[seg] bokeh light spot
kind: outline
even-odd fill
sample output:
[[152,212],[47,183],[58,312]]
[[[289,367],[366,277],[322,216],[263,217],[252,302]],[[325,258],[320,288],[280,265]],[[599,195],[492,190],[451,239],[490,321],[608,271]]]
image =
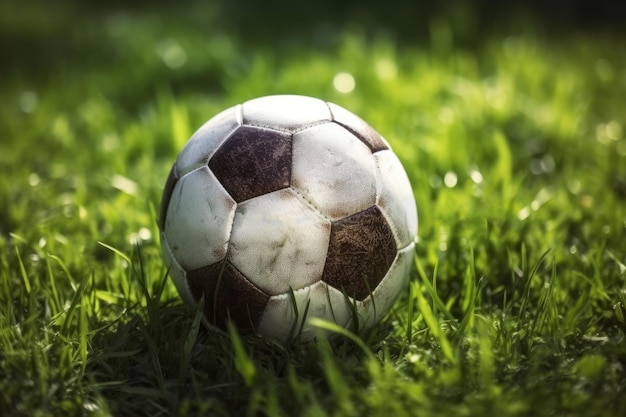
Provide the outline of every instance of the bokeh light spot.
[[336,90],[341,93],[347,94],[353,91],[356,85],[354,77],[349,73],[345,72],[341,72],[336,74],[333,80],[333,85]]
[[445,180],[443,180],[446,187],[451,188],[455,187],[456,186],[458,182],[458,178],[456,174],[454,172],[450,171],[445,174],[444,179]]
[[384,80],[390,80],[395,78],[397,74],[397,68],[395,64],[392,60],[386,59],[379,59],[375,65],[375,70],[377,75],[379,79]]
[[30,186],[34,187],[40,184],[40,178],[38,174],[36,173],[31,173],[29,176],[28,181]]
[[26,91],[21,94],[19,98],[19,106],[21,110],[25,113],[31,113],[36,110],[39,101],[36,93],[31,91]]
[[169,68],[176,69],[184,66],[187,60],[187,55],[185,51],[177,41],[173,39],[167,39],[157,44],[156,51],[159,56],[163,61]]
[[470,172],[470,177],[473,182],[477,184],[478,184],[482,183],[484,178],[480,171],[479,171],[476,169],[472,169]]

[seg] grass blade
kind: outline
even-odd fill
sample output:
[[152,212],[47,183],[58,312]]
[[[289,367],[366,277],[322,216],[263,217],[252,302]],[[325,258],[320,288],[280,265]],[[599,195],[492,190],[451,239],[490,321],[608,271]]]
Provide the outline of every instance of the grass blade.
[[233,323],[229,321],[227,325],[230,337],[233,347],[234,360],[235,366],[238,372],[243,379],[245,384],[250,387],[255,383],[257,376],[256,366],[247,353],[243,343],[239,334]]
[[438,318],[434,316],[432,309],[421,291],[417,291],[416,295],[419,309],[433,337],[439,344],[446,359],[452,363],[456,363],[456,359],[451,344],[443,332],[442,332]]

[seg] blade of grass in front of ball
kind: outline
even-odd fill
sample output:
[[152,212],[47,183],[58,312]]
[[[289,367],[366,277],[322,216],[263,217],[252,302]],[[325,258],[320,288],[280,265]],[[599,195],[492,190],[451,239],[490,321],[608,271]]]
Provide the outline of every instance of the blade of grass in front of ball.
[[215,290],[214,290],[211,308],[212,308],[212,317],[210,321],[215,325],[217,324],[217,307],[218,301],[217,303],[218,298],[219,290],[221,286],[223,276],[227,261],[225,259],[221,265],[216,279]]
[[299,319],[300,312],[299,311],[296,299],[295,294],[292,288],[290,286],[288,293],[289,298],[294,312],[294,318],[290,328],[289,334],[287,338],[288,341],[297,341],[301,337],[304,327],[308,313],[310,305],[310,299],[308,299],[302,316],[302,320]]
[[353,324],[352,327],[355,334],[359,335],[359,322],[358,311],[357,307],[356,302],[346,291],[345,287],[342,287],[342,292],[344,299],[350,310],[351,315]]

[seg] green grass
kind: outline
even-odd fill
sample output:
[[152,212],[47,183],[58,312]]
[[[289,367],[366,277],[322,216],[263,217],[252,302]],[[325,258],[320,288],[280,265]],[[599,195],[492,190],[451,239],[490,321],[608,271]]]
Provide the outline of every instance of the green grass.
[[[399,42],[388,32],[368,31],[356,25],[338,30],[332,42],[303,37],[274,44],[231,35],[214,9],[191,10],[161,15],[146,12],[81,14],[68,7],[49,9],[21,3],[0,6],[0,31],[4,45],[12,45],[10,62],[1,67],[0,142],[0,414],[10,416],[77,415],[337,415],[506,416],[529,415],[626,415],[626,355],[626,43],[618,35],[586,36],[570,32],[548,37],[537,30],[481,36],[474,46],[464,46],[449,19],[432,19],[427,38]],[[421,219],[415,269],[405,293],[382,324],[367,334],[302,345],[280,346],[261,339],[203,327],[200,314],[181,304],[161,258],[155,219],[162,187],[174,158],[194,129],[220,110],[255,96],[287,92],[317,96],[341,104],[365,118],[390,141],[411,177]],[[332,87],[338,72],[352,73],[357,87],[347,95]]]

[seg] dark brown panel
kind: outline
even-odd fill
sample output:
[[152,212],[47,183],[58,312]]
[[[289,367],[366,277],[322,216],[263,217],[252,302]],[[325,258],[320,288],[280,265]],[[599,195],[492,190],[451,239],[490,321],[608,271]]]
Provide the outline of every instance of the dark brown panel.
[[380,210],[375,205],[366,210],[333,223],[331,229],[331,235],[326,263],[323,273],[322,280],[358,300],[363,300],[375,289],[384,277],[396,256],[397,248],[392,232]]
[[209,162],[209,167],[236,202],[241,202],[254,197],[278,190],[289,186],[291,177],[292,143],[290,134],[269,129],[247,126],[242,126],[219,148]]
[[224,329],[229,318],[241,331],[253,331],[258,325],[262,314],[269,299],[268,295],[256,287],[249,281],[233,266],[229,263],[224,264],[220,262],[215,264],[192,271],[187,274],[188,283],[195,299],[200,300],[204,295],[205,301],[205,314],[210,322]]
[[328,103],[328,104],[333,116],[333,121],[348,130],[368,146],[373,153],[389,148],[378,132],[362,119],[344,108],[332,103]]
[[165,220],[169,204],[173,190],[179,178],[176,172],[176,164],[174,164],[171,169],[165,184],[161,200],[160,210],[158,222],[158,225],[161,231],[164,231],[165,227]]

